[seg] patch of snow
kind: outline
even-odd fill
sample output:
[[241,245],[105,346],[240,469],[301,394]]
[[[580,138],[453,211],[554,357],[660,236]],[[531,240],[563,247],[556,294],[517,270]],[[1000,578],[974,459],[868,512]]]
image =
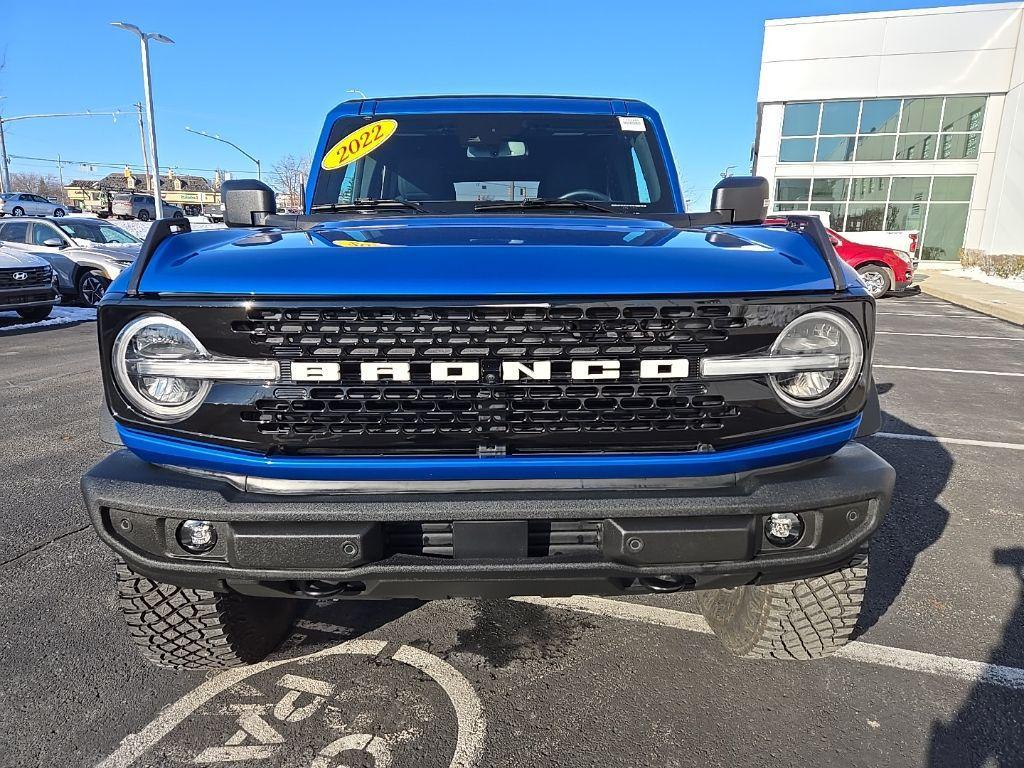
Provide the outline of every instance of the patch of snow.
[[[96,321],[96,309],[70,306],[55,306],[47,319],[36,322],[25,322],[15,311],[5,312],[0,312],[0,333],[11,331],[41,328],[51,326],[58,326],[90,321]],[[13,325],[7,325],[9,321],[16,321]]]
[[[118,221],[117,225],[139,238],[144,240],[153,222],[152,221],[146,222],[135,220],[126,220],[124,221]],[[215,224],[210,222],[203,216],[198,216],[194,217],[186,217],[189,221],[193,231],[207,230],[212,229],[222,229],[227,227],[222,223]]]
[[947,270],[946,274],[954,276],[966,278],[996,286],[1020,291],[1024,291],[1024,276],[1019,276],[1011,278],[1003,278],[996,276],[986,274],[978,267],[960,268]]

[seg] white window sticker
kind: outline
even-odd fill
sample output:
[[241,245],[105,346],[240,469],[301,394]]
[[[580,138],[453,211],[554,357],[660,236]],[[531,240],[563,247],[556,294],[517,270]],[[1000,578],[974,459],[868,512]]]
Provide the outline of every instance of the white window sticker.
[[627,117],[619,116],[620,127],[622,131],[645,132],[646,130],[646,126],[644,118],[640,117]]

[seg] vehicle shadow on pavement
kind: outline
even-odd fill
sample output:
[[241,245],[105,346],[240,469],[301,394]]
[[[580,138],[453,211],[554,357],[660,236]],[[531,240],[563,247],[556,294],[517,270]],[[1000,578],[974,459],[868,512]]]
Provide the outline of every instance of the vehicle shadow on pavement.
[[319,646],[333,645],[365,635],[383,627],[425,605],[424,601],[409,599],[388,600],[350,600],[311,602],[300,611],[293,638],[299,634],[308,636],[300,643],[304,651],[312,650]]
[[[1022,765],[1024,758],[1024,725],[1021,721],[1021,714],[1024,710],[1024,692],[981,681],[975,684],[959,709],[948,722],[936,721],[932,726],[928,768],[1009,768]],[[996,564],[1011,569],[1019,582],[1017,603],[1013,613],[1005,624],[1001,643],[992,650],[987,662],[994,665],[1015,666],[1020,662],[1017,651],[1024,642],[1024,548],[996,549],[993,559]]]
[[[897,479],[890,510],[871,540],[869,572],[865,598],[860,617],[853,636],[860,637],[878,622],[895,602],[905,585],[918,557],[938,540],[947,526],[950,514],[937,499],[948,483],[953,467],[953,457],[942,444],[935,442],[892,440],[872,440],[869,445],[895,468]],[[931,434],[885,413],[886,431],[901,433]]]

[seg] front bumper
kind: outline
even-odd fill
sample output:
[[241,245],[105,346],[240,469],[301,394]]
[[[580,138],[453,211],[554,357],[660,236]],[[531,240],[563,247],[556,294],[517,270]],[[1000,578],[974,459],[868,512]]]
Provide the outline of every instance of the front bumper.
[[[650,589],[705,588],[790,580],[834,571],[865,543],[887,511],[896,475],[890,466],[862,445],[852,442],[827,459],[776,469],[709,477],[581,481],[571,490],[559,485],[467,482],[437,490],[397,483],[390,490],[375,484],[373,493],[316,494],[283,497],[245,492],[224,481],[157,467],[123,450],[97,464],[81,481],[86,503],[99,536],[138,572],[161,581],[209,589],[306,597],[416,597],[613,594]],[[186,518],[215,522],[219,541],[209,554],[190,556],[175,541],[177,526]],[[780,550],[764,538],[764,515],[775,512],[798,512],[807,529],[796,545]]]
[[0,290],[0,311],[5,311],[30,308],[40,306],[52,305],[57,302],[57,293],[51,284],[21,288]]

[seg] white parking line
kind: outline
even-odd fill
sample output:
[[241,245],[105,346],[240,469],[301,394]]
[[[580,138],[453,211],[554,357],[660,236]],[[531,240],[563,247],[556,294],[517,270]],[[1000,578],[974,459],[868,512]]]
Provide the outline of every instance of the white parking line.
[[931,442],[956,445],[964,445],[1015,450],[1024,450],[1024,444],[1018,443],[988,441],[960,438],[954,438],[929,435],[923,435],[896,433],[879,432],[870,436],[883,438],[914,441]]
[[[1024,692],[1024,669],[926,653],[854,641],[836,653],[836,658],[946,677],[972,683],[983,682]],[[691,632],[710,634],[711,630],[700,615],[682,612],[640,604],[594,597],[577,596],[565,598],[516,597],[512,600],[575,612],[639,622]]]
[[896,369],[935,372],[955,373],[985,375],[1015,377],[1024,377],[1024,373],[1020,372],[1004,372],[980,370],[960,369],[929,367],[923,367],[894,365],[874,364],[873,367],[880,369]]
[[991,320],[996,319],[983,315],[955,314],[921,313],[905,312],[877,312],[876,315],[881,316],[900,316],[923,317],[950,318],[954,318],[980,320]]
[[[164,709],[142,730],[123,739],[117,750],[99,763],[95,768],[125,768],[136,761],[206,703],[238,683],[261,672],[288,664],[307,664],[316,659],[342,654],[378,656],[389,644],[382,640],[354,639],[311,653],[295,657],[274,659],[226,671],[218,674]],[[402,645],[393,656],[394,660],[413,666],[432,679],[445,691],[454,709],[457,722],[456,745],[450,768],[471,768],[478,763],[484,748],[486,732],[482,703],[469,682],[460,672],[443,660],[417,648]],[[338,634],[347,634],[345,630],[332,625],[297,622],[298,626]]]
[[876,335],[890,335],[903,336],[926,337],[948,338],[980,340],[1001,340],[1020,341],[1024,342],[1024,336],[1007,337],[1003,336],[960,335],[956,334],[926,333],[894,332],[880,331],[875,331]]

